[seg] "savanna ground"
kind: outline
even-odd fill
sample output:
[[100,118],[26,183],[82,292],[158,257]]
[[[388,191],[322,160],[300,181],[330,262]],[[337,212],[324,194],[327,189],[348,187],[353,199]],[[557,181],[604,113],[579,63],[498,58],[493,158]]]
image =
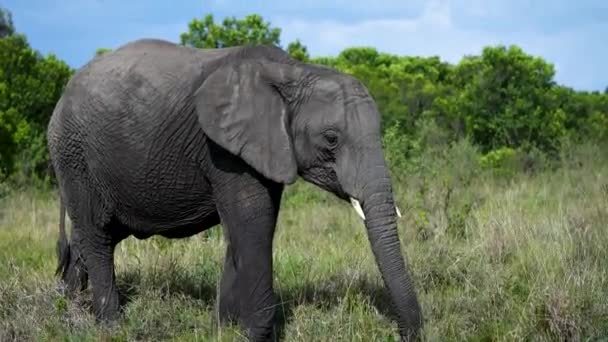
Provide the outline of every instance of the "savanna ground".
[[[532,341],[579,340],[600,340],[608,338],[608,160],[605,148],[590,145],[563,150],[556,166],[543,167],[541,171],[509,173],[509,167],[482,171],[469,144],[455,144],[440,154],[429,153],[410,174],[395,176],[396,196],[404,215],[399,222],[400,234],[425,315],[424,340],[528,340]],[[180,240],[153,238],[143,241],[130,238],[116,247],[117,282],[127,299],[124,317],[115,327],[99,327],[90,313],[90,293],[70,302],[59,293],[54,272],[56,266],[55,243],[58,232],[58,205],[54,191],[22,191],[8,191],[0,201],[0,341],[189,340],[231,341],[244,338],[239,328],[219,325],[214,309],[225,246],[218,226],[207,235]],[[275,241],[275,285],[279,298],[279,332],[284,341],[389,341],[395,338],[396,328],[361,221],[347,203],[338,203],[331,195],[299,182],[286,191]]]

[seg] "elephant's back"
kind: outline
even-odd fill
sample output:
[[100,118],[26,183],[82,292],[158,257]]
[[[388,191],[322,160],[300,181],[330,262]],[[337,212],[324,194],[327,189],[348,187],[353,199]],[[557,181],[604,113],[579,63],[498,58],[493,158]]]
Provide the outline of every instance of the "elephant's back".
[[103,153],[116,148],[128,149],[133,146],[125,146],[130,141],[140,141],[144,143],[164,119],[169,120],[182,119],[184,106],[188,106],[187,100],[195,81],[185,77],[186,74],[194,72],[196,66],[189,50],[179,49],[161,41],[136,41],[111,52],[98,56],[75,73],[66,86],[62,96],[55,109],[49,125],[49,138],[56,140],[77,140],[88,153]]
[[83,67],[70,79],[52,117],[49,131],[53,131],[55,135],[70,135],[95,148],[111,149],[122,142],[139,141],[143,143],[152,139],[159,139],[165,124],[172,122],[192,124],[193,114],[192,95],[204,79],[209,64],[213,61],[221,59],[227,52],[220,50],[203,52],[161,40],[145,39],[127,44],[111,52],[98,56]]
[[[165,41],[145,39],[133,42],[125,45],[115,50],[96,57],[78,71],[67,85],[64,96],[71,98],[73,105],[80,107],[72,109],[77,115],[85,117],[95,112],[95,115],[112,115],[117,109],[130,116],[135,116],[140,114],[142,110],[148,106],[170,101],[180,96],[191,94],[202,81],[205,76],[205,66],[212,60],[221,56],[221,53],[201,52],[194,49],[180,46]],[[91,106],[93,111],[83,111],[81,106]],[[133,109],[126,112],[125,107],[129,107]],[[95,105],[104,106],[96,109]]]
[[[195,115],[191,97],[203,77],[207,63],[219,58],[221,54],[212,52],[200,53],[193,49],[183,48],[163,41],[145,40],[132,43],[104,55],[97,57],[77,72],[69,82],[56,108],[49,126],[49,145],[55,165],[62,173],[78,177],[86,173],[86,178],[93,179],[115,202],[126,203],[149,216],[166,214],[163,205],[168,203],[172,197],[181,195],[201,199],[209,190],[202,180],[201,162],[205,157],[206,139]],[[152,191],[134,191],[134,189],[152,189]],[[194,208],[184,208],[184,212],[192,212]]]

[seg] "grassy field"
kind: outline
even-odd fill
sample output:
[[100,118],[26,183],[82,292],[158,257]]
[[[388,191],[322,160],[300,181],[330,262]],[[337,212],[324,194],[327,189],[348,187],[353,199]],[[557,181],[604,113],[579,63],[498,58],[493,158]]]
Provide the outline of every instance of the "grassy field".
[[[443,165],[452,178],[445,178],[439,173],[418,173],[397,182],[397,198],[404,216],[400,220],[401,239],[419,294],[425,318],[424,341],[490,340],[571,341],[608,339],[608,160],[605,150],[590,147],[572,154],[559,168],[534,174],[503,177],[486,173],[471,175],[466,165],[460,168]],[[74,302],[65,300],[57,290],[57,282],[53,275],[56,263],[54,251],[58,228],[58,206],[54,193],[12,192],[0,200],[0,341],[179,340],[230,341],[243,338],[238,328],[219,325],[214,310],[224,248],[220,229],[214,228],[208,237],[199,236],[182,240],[155,238],[143,241],[130,238],[119,245],[116,252],[117,276],[121,291],[128,296],[124,318],[114,327],[97,327],[89,311],[90,294],[86,293]],[[392,341],[396,331],[362,223],[350,207],[308,185],[297,183],[285,196],[275,243],[275,286],[281,300],[279,332],[285,341]]]

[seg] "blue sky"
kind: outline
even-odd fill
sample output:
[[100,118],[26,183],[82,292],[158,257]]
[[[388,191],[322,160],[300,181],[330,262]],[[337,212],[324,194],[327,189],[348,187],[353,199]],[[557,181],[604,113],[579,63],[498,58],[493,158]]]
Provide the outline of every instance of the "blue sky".
[[281,41],[283,46],[297,38],[301,39],[312,55],[335,55],[347,46],[372,46],[383,52],[423,56],[438,55],[443,59],[454,63],[467,54],[478,54],[483,46],[498,44],[517,44],[530,54],[542,56],[556,66],[556,81],[578,89],[591,90],[604,90],[608,83],[608,0],[367,0],[287,0],[281,1],[259,0],[47,0],[0,0],[0,5],[11,10],[18,31],[26,34],[32,46],[44,53],[53,52],[74,67],[78,67],[89,61],[97,47],[114,48],[132,40],[144,37],[154,37],[177,41],[191,19],[212,12],[218,21],[227,16],[241,17],[255,12],[282,30]]

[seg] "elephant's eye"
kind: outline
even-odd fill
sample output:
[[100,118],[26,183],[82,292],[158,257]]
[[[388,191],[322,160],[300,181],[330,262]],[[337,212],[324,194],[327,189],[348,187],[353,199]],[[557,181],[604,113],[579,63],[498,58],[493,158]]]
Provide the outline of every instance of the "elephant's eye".
[[334,147],[337,145],[338,141],[338,136],[336,132],[332,130],[329,130],[324,133],[325,140],[330,147]]

